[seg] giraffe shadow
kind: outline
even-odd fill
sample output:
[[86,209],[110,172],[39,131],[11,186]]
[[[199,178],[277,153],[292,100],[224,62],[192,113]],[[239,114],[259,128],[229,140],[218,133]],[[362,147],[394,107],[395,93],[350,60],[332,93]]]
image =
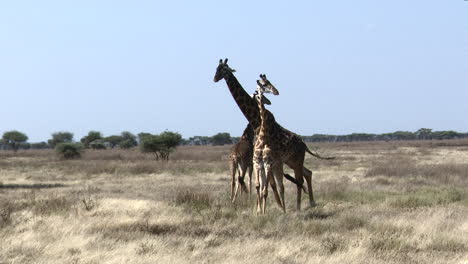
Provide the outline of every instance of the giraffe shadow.
[[67,185],[55,183],[49,184],[42,184],[38,183],[34,184],[4,184],[0,183],[0,189],[43,189],[58,188],[62,188],[67,186]]

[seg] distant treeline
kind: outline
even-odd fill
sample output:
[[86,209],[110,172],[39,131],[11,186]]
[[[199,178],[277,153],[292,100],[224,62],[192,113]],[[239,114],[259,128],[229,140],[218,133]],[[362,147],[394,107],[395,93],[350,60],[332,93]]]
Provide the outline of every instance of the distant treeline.
[[[83,143],[84,147],[89,148],[97,149],[116,148],[130,148],[139,146],[143,138],[148,135],[161,137],[169,135],[177,137],[178,144],[183,145],[219,145],[232,144],[239,141],[240,137],[231,137],[229,133],[224,132],[218,133],[212,136],[195,136],[187,139],[183,139],[180,134],[168,131],[163,132],[159,135],[153,135],[149,133],[141,133],[134,135],[126,130],[119,135],[113,135],[105,137],[98,131],[90,131],[87,135],[81,138],[79,142]],[[366,141],[383,141],[406,140],[438,140],[459,139],[468,138],[468,133],[462,133],[454,131],[433,131],[427,128],[421,128],[415,132],[403,131],[398,131],[391,133],[376,134],[362,133],[355,133],[344,135],[315,134],[311,136],[302,136],[305,142],[343,142]],[[35,149],[41,149],[54,148],[57,143],[75,142],[73,139],[73,133],[69,132],[57,132],[52,134],[52,138],[45,142],[29,143],[27,135],[18,131],[4,132],[3,137],[0,141],[0,150]]]
[[365,141],[382,141],[405,140],[434,140],[457,139],[468,138],[468,133],[461,133],[454,131],[432,131],[432,129],[425,128],[421,128],[415,132],[403,131],[398,131],[391,133],[376,134],[362,133],[354,133],[346,135],[337,135],[319,134],[315,134],[311,136],[303,136],[304,141],[309,142],[342,142]]

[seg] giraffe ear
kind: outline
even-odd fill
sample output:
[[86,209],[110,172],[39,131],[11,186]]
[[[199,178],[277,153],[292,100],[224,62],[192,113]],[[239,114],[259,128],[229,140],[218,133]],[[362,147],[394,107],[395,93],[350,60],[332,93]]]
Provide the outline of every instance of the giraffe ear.
[[219,62],[219,64],[222,64],[222,59],[220,59]]
[[231,72],[236,72],[236,70],[235,69],[231,69]]
[[226,58],[225,57],[224,64],[227,64],[228,59]]

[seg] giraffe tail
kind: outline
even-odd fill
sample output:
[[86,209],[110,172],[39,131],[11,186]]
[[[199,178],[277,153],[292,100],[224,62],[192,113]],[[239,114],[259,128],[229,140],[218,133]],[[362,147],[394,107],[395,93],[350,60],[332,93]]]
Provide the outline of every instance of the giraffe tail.
[[329,160],[335,159],[335,157],[331,156],[327,157],[323,157],[320,155],[309,150],[309,149],[306,145],[306,151],[313,156],[320,159]]
[[308,193],[306,189],[303,184],[298,183],[297,180],[288,174],[284,174],[284,177],[288,180],[297,185],[301,187],[305,193]]

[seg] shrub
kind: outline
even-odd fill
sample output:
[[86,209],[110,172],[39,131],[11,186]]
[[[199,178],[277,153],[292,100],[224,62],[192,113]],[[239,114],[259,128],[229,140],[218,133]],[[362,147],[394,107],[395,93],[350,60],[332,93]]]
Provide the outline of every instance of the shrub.
[[61,157],[65,159],[69,159],[80,158],[83,147],[82,144],[78,143],[61,143],[56,145],[55,149],[57,154]]

